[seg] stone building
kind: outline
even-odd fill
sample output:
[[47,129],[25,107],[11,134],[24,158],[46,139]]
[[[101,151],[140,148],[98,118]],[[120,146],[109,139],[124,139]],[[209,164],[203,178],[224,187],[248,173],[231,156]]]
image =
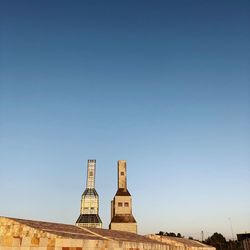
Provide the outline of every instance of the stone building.
[[246,250],[250,250],[250,233],[243,233],[241,234],[237,234],[237,238],[238,240],[241,244],[243,249]]
[[127,180],[126,161],[124,160],[119,160],[118,163],[118,189],[112,201],[111,202],[111,221],[109,227],[109,229],[116,230],[118,230],[130,232],[137,233],[137,224],[135,219],[132,213],[132,199],[130,194],[127,188]]
[[192,240],[180,237],[175,237],[151,234],[146,236],[147,237],[151,239],[156,240],[162,243],[166,244],[171,247],[168,249],[193,250],[215,250],[217,249],[213,247],[205,244],[201,242],[196,240]]
[[160,238],[152,239],[134,233],[95,228],[82,228],[72,225],[38,221],[1,217],[0,215],[0,250],[127,250],[206,250],[215,250],[215,248],[207,246],[203,244],[188,240],[178,243],[179,239],[172,239],[171,242],[164,242],[164,240],[156,241]]
[[81,202],[80,215],[76,221],[76,225],[82,227],[91,227],[102,228],[102,222],[99,216],[99,197],[95,189],[95,176],[96,164],[96,160],[88,160],[87,175],[87,181],[86,188],[82,195]]

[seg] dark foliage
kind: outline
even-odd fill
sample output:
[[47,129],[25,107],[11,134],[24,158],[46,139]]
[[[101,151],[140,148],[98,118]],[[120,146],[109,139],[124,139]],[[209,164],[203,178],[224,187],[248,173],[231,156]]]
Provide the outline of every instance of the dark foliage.
[[[216,250],[243,250],[242,244],[238,241],[233,241],[231,240],[227,241],[223,235],[219,233],[216,232],[211,236],[206,239],[203,243],[212,246],[216,248]],[[160,231],[157,235],[167,236],[176,237],[185,237],[178,233],[176,234],[172,232],[166,232]],[[187,238],[194,241],[193,237],[192,238],[191,236]]]
[[164,235],[164,233],[165,232],[161,231],[160,232],[155,235]]
[[242,246],[241,246],[240,242],[236,241],[230,241],[232,240],[226,241],[225,237],[221,234],[216,232],[212,236],[207,238],[204,243],[208,244],[209,245],[213,246],[217,249],[215,250],[243,250]]
[[162,231],[158,231],[160,232],[155,235],[162,235],[166,236],[177,237],[182,238],[183,236],[179,233],[175,234],[174,232],[169,232],[171,233],[165,232],[165,233]]
[[181,238],[183,236],[179,233],[178,232],[177,237]]

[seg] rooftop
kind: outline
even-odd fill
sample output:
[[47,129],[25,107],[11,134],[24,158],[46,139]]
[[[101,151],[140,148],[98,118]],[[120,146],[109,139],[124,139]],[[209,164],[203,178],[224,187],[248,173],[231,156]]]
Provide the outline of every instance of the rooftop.
[[121,231],[104,229],[90,228],[81,228],[74,225],[65,224],[30,220],[14,218],[4,217],[0,217],[0,219],[4,218],[23,224],[32,228],[40,230],[52,234],[66,238],[81,239],[111,240],[126,241],[144,242],[153,243],[160,243],[148,238],[134,233],[125,232]]

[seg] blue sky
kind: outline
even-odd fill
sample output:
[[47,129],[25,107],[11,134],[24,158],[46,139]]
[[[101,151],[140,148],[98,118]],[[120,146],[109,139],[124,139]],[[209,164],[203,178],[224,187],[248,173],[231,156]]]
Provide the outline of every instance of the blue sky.
[[6,216],[45,220],[68,223],[74,223],[79,214],[80,198],[85,186],[87,159],[97,159],[96,188],[100,197],[100,214],[106,229],[110,220],[110,202],[116,191],[117,160],[126,158],[128,170],[128,186],[133,198],[133,209],[141,234],[163,231],[172,231],[199,238],[201,230],[208,236],[217,231],[231,238],[230,217],[234,233],[250,231],[250,137],[249,74],[250,38],[249,1],[191,1],[128,1],[1,1],[0,6],[0,200],[0,214]]

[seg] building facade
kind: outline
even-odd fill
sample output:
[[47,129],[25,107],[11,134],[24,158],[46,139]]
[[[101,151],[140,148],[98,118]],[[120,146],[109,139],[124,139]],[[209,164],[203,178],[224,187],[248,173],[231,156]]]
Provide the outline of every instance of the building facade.
[[112,201],[111,202],[111,221],[109,227],[109,229],[113,230],[117,230],[130,232],[137,233],[137,224],[135,219],[132,213],[132,198],[127,188],[127,176],[126,161],[124,160],[119,160],[118,163],[118,189]]
[[95,189],[95,180],[96,164],[96,160],[88,160],[87,175],[87,181],[86,188],[82,195],[81,202],[80,215],[77,220],[76,225],[80,227],[89,227],[102,228],[102,222],[99,216],[99,198],[98,194]]
[[56,250],[122,250],[216,250],[213,247],[197,245],[194,241],[186,240],[188,244],[177,244],[174,242],[167,243],[132,233],[119,231],[113,231],[105,229],[95,228],[82,228],[72,225],[49,222],[37,221],[13,218],[0,217],[0,249],[3,250]]
[[238,240],[241,244],[243,249],[246,250],[250,250],[250,233],[243,233],[241,234],[237,234],[237,238]]

